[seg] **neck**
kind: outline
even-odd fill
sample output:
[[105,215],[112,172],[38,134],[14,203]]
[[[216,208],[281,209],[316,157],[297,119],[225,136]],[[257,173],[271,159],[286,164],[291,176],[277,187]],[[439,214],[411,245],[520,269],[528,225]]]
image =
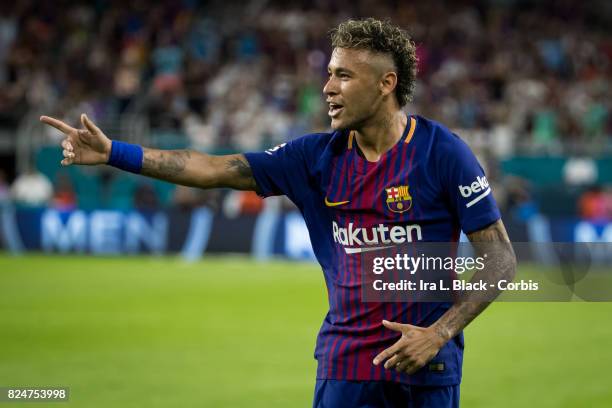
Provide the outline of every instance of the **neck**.
[[367,160],[373,162],[378,161],[382,155],[395,146],[402,136],[407,124],[407,117],[401,110],[397,110],[380,116],[380,117],[365,124],[355,131],[355,137],[359,147]]

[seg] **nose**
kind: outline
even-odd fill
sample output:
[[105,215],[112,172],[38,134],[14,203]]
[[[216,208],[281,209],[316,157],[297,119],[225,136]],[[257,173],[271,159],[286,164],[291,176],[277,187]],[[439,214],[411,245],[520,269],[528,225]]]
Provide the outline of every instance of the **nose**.
[[338,92],[337,87],[337,83],[333,75],[332,74],[324,86],[323,89],[323,93],[327,96],[332,95],[336,95]]

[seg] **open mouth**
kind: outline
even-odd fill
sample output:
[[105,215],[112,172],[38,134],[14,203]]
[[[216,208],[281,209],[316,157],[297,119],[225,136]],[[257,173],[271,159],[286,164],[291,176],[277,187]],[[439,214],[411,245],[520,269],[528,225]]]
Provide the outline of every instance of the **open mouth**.
[[341,105],[334,103],[330,103],[329,106],[329,110],[328,115],[333,118],[337,117],[340,114],[344,107]]

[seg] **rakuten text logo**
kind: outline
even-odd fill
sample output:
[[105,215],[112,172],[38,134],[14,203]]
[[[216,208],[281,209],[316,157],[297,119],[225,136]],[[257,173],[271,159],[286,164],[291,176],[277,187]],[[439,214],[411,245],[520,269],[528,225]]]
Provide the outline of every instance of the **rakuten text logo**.
[[[334,242],[339,243],[344,246],[344,249],[347,254],[357,253],[389,248],[402,243],[422,240],[422,234],[421,227],[417,224],[413,224],[401,226],[397,225],[390,227],[381,223],[370,228],[359,227],[351,223],[346,227],[341,227],[333,220],[333,232]],[[384,246],[373,246],[378,244],[384,244]]]

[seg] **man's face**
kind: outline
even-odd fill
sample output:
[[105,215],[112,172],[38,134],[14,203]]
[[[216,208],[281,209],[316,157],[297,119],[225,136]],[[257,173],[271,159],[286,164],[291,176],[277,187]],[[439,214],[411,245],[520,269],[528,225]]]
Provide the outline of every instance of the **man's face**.
[[380,57],[366,50],[334,48],[328,67],[329,78],[323,89],[329,108],[328,114],[331,118],[331,126],[334,130],[341,129],[353,129],[357,128],[373,116],[378,109],[382,100],[379,84],[381,77]]

